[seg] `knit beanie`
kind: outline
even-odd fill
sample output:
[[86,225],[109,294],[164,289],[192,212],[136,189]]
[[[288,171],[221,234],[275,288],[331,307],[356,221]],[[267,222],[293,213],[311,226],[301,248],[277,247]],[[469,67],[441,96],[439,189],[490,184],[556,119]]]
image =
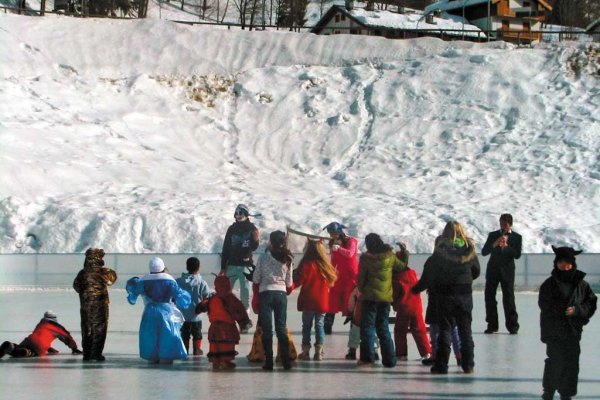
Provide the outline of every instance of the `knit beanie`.
[[242,214],[246,216],[247,218],[249,215],[249,209],[247,205],[241,203],[236,206],[235,213]]

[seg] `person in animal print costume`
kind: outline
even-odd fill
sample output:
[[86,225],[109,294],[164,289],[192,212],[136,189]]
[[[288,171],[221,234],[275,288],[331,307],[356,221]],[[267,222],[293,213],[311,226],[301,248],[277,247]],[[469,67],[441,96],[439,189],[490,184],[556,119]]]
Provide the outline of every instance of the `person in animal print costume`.
[[83,357],[84,361],[94,360],[99,361],[104,361],[103,351],[107,334],[109,314],[109,305],[108,286],[112,285],[117,279],[116,271],[104,266],[103,258],[105,254],[104,249],[94,248],[89,248],[85,254],[84,268],[78,274],[73,283],[73,287],[79,295],[80,301],[81,326]]

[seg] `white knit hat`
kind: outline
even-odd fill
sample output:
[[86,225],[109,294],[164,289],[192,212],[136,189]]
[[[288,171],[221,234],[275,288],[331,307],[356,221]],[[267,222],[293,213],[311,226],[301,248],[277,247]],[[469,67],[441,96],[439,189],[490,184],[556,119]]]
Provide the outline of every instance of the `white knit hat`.
[[166,267],[162,259],[158,257],[154,257],[150,260],[149,265],[149,269],[151,273],[159,273],[164,271]]

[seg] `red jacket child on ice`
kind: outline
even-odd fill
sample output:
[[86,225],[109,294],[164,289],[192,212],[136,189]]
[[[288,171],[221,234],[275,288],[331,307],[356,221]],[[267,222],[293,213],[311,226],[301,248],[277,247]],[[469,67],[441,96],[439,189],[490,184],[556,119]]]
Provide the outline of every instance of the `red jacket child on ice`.
[[221,369],[233,369],[237,366],[233,361],[238,353],[235,350],[235,346],[239,343],[240,337],[240,331],[237,326],[236,321],[239,325],[239,329],[243,329],[251,325],[246,309],[240,300],[232,293],[230,281],[228,277],[224,275],[220,275],[215,278],[215,295],[202,301],[196,308],[196,313],[207,312],[210,323],[208,332],[209,348],[208,359],[213,365],[213,369],[217,370]]
[[408,251],[403,243],[398,243],[400,250],[395,255],[407,265],[406,269],[394,274],[393,279],[393,308],[396,312],[396,320],[394,328],[394,335],[396,350],[396,356],[401,360],[407,360],[407,334],[410,329],[421,357],[428,360],[431,356],[431,345],[428,337],[423,315],[423,308],[420,294],[413,294],[410,289],[418,282],[418,277],[416,271],[408,267],[408,261],[409,255]]
[[48,354],[55,354],[59,351],[51,347],[54,340],[59,339],[71,349],[73,354],[82,354],[72,336],[62,325],[57,322],[57,317],[55,313],[51,311],[46,311],[43,317],[37,325],[32,333],[19,344],[13,343],[6,341],[0,346],[0,359],[6,354],[8,354],[15,358],[26,357],[46,356]]

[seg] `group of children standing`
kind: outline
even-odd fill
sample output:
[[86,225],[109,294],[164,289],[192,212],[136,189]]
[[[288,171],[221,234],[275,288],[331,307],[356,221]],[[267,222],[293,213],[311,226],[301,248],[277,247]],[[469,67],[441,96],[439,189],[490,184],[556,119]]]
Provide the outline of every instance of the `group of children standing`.
[[[296,354],[287,326],[287,296],[296,288],[300,288],[297,307],[302,314],[302,340],[299,360],[309,360],[313,327],[315,334],[313,360],[323,361],[325,334],[330,333],[334,314],[341,311],[350,324],[347,359],[358,359],[358,365],[373,364],[377,358],[376,346],[379,346],[383,366],[392,367],[400,360],[407,360],[407,333],[411,332],[424,365],[432,365],[431,373],[447,373],[450,348],[453,343],[457,361],[465,373],[472,373],[474,365],[473,342],[471,330],[472,283],[479,275],[479,264],[472,241],[458,222],[451,220],[436,240],[434,254],[426,261],[421,279],[408,265],[409,254],[404,243],[396,253],[374,232],[365,237],[366,252],[358,256],[358,240],[345,234],[343,225],[334,221],[324,228],[331,238],[326,245],[322,239],[307,238],[304,254],[296,270],[293,265],[293,256],[287,245],[287,234],[281,231],[271,232],[265,253],[260,255],[254,268],[251,254],[258,244],[258,230],[248,221],[249,214],[247,206],[239,205],[235,212],[235,220],[226,237],[221,272],[215,279],[215,291],[211,290],[199,274],[200,262],[193,256],[186,261],[187,272],[176,280],[170,275],[162,259],[153,256],[149,264],[149,274],[129,279],[126,284],[127,300],[133,306],[139,296],[143,297],[144,307],[139,334],[139,355],[152,363],[168,363],[194,355],[202,355],[202,313],[207,312],[210,325],[208,331],[209,351],[207,355],[215,370],[232,370],[241,332],[247,332],[252,325],[247,304],[232,294],[232,284],[242,275],[254,285],[254,309],[258,311],[257,333],[251,354],[258,354],[256,346],[262,347],[263,370],[270,371],[274,368],[273,345],[273,329],[278,339],[278,356],[284,369],[290,370]],[[556,390],[564,400],[576,395],[582,327],[596,311],[596,297],[576,264],[575,256],[581,252],[568,247],[553,248],[555,257],[552,275],[541,286],[539,296],[541,315],[541,338],[548,348],[543,380],[544,399],[552,399]],[[19,344],[4,342],[0,347],[0,356],[29,357],[57,353],[50,345],[57,337],[85,360],[104,361],[103,351],[106,338],[109,312],[108,287],[118,279],[115,271],[105,266],[103,249],[89,248],[85,254],[84,267],[75,278],[73,286],[80,298],[82,352],[78,349],[73,337],[57,320],[55,313],[47,311],[33,333]],[[427,289],[430,298],[424,320],[420,293]],[[396,313],[393,340],[388,327],[391,306]],[[425,322],[430,326],[430,340]]]

